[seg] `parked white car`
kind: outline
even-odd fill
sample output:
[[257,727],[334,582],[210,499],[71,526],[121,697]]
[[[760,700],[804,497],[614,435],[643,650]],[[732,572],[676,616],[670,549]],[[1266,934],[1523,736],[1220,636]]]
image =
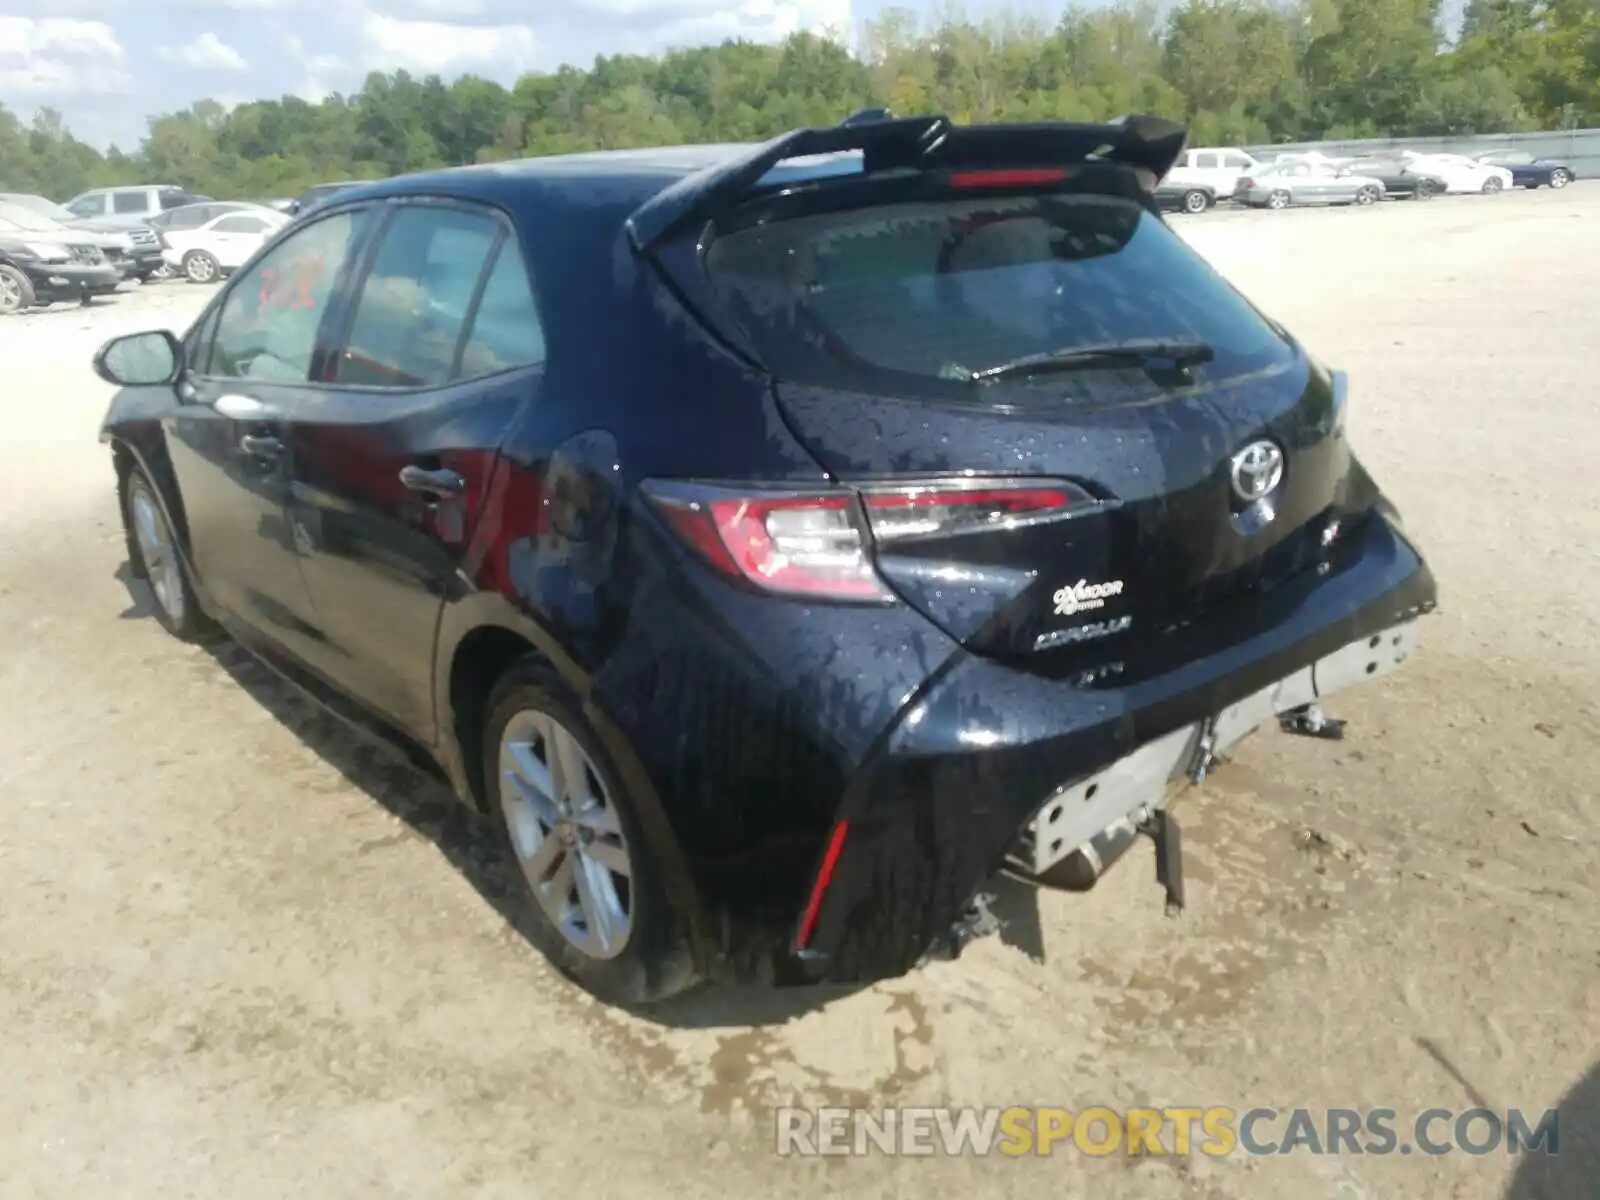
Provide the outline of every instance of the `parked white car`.
[[168,264],[181,271],[194,283],[214,283],[247,262],[270,237],[290,221],[290,217],[272,210],[260,209],[226,211],[194,228],[165,230],[163,236],[168,244],[163,256]]
[[1483,193],[1490,194],[1510,189],[1513,183],[1513,173],[1506,168],[1477,161],[1462,155],[1441,153],[1435,154],[1424,154],[1408,151],[1401,154],[1412,170],[1432,175],[1443,180],[1449,193]]
[[1241,179],[1263,168],[1263,164],[1243,150],[1231,147],[1189,149],[1185,151],[1179,160],[1163,179],[1164,184],[1174,189],[1191,184],[1207,188],[1219,199],[1227,199],[1233,196]]

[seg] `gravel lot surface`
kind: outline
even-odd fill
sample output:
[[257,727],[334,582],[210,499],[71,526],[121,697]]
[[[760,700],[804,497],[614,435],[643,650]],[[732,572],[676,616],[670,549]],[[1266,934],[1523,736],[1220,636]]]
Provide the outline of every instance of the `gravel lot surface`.
[[[0,319],[0,1144],[0,1197],[592,1197],[1009,1196],[1359,1198],[1565,1200],[1600,1195],[1599,937],[1600,595],[1600,184],[1564,190],[1341,210],[1174,218],[1196,246],[1326,361],[1352,373],[1354,441],[1435,564],[1443,599],[1409,668],[1335,706],[1352,723],[1343,744],[1258,735],[1183,802],[1192,908],[1169,922],[1143,854],[1088,896],[1007,897],[1007,935],[905,979],[849,996],[718,991],[681,999],[650,1021],[602,1010],[549,971],[503,917],[510,880],[485,834],[429,782],[347,735],[239,655],[180,647],[159,630],[141,587],[126,585],[109,456],[94,438],[110,392],[89,373],[89,355],[111,333],[189,322],[208,293],[185,283],[156,284],[97,306]],[[1347,1156],[982,1159],[778,1159],[770,1108],[780,1103],[1329,1106],[1548,1108],[1567,1096],[1558,1158]]]

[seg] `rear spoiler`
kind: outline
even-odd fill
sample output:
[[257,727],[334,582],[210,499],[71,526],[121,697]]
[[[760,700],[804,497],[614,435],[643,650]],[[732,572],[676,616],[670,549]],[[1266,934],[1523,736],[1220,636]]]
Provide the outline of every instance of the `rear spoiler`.
[[877,110],[867,110],[837,126],[800,128],[753,147],[736,157],[685,176],[644,203],[631,216],[626,226],[635,249],[643,252],[686,225],[712,219],[741,201],[775,167],[789,159],[860,151],[865,174],[905,168],[990,170],[1058,165],[1094,158],[1150,171],[1157,181],[1167,174],[1185,147],[1187,127],[1155,116],[1129,115],[1104,124],[1030,123],[957,126],[943,115],[879,119]]

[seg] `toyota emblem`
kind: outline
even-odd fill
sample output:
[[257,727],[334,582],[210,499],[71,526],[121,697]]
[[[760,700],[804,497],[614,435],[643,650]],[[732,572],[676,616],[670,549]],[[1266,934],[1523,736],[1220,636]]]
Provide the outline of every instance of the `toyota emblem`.
[[1232,456],[1230,463],[1230,481],[1234,494],[1244,503],[1254,503],[1271,494],[1280,484],[1284,471],[1284,453],[1276,443],[1268,440],[1258,440],[1247,445]]

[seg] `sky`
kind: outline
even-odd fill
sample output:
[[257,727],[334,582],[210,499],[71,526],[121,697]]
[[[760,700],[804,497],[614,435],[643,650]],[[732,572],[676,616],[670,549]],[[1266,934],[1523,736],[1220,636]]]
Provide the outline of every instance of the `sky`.
[[[239,0],[0,0],[0,102],[25,117],[44,104],[59,110],[75,135],[101,148],[113,142],[131,151],[145,132],[145,116],[180,109],[203,97],[231,104],[290,93],[317,100],[331,91],[354,92],[368,71],[403,69],[452,77],[471,72],[509,83],[521,74],[569,63],[587,66],[597,53],[656,52],[669,47],[708,44],[735,37],[774,42],[797,30],[847,32],[888,5],[884,0]],[[906,7],[927,8],[933,0],[908,0]]]

